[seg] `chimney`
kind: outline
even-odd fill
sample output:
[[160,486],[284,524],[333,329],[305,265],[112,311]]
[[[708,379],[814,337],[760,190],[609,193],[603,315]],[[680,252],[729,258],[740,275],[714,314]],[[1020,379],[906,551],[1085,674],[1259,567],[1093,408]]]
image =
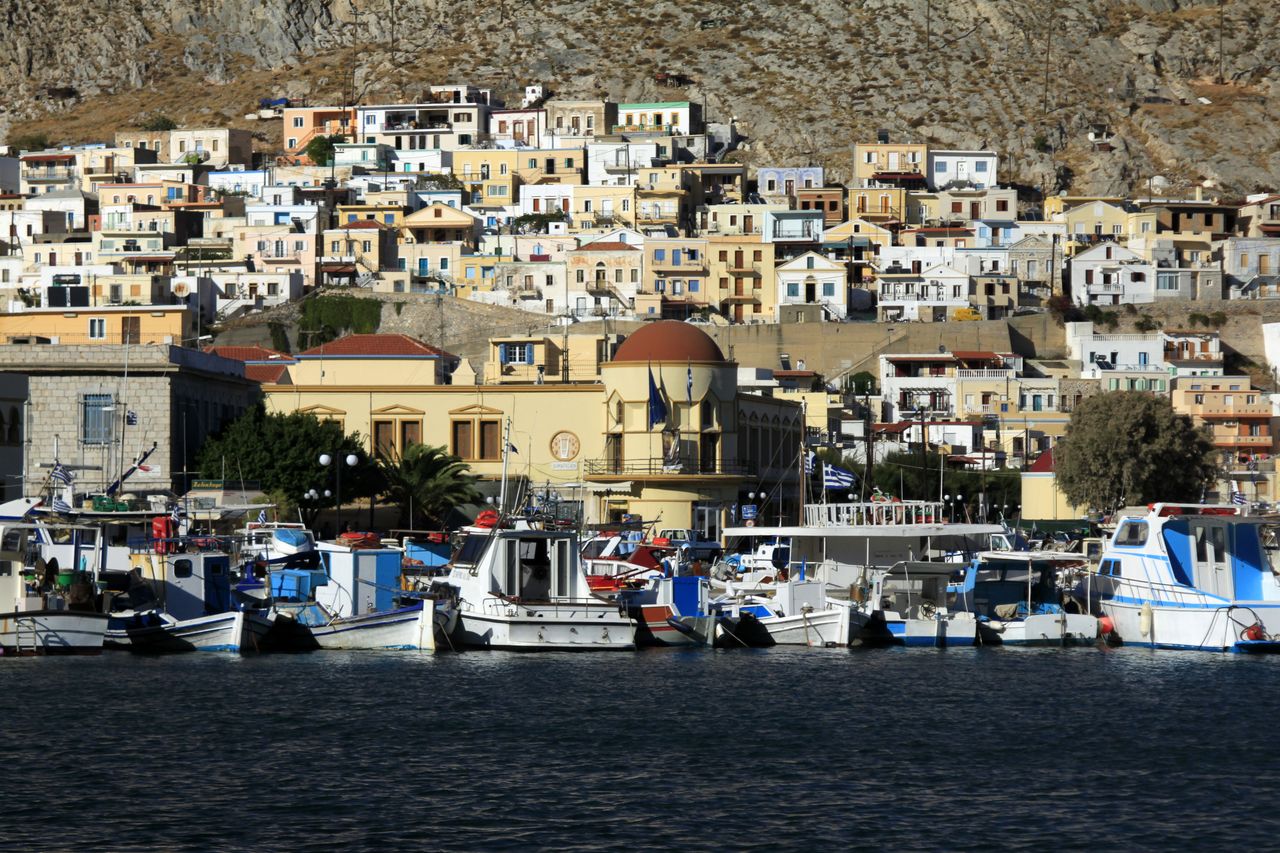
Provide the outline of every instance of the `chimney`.
[[1194,195],[1195,201],[1199,202],[1204,200],[1204,195],[1203,186],[1198,183],[1195,187],[1195,191]]

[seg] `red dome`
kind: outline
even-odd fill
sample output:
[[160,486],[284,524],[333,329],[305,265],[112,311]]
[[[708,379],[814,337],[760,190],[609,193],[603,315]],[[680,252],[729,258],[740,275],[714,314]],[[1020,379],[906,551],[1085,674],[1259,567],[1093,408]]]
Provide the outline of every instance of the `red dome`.
[[704,332],[685,322],[673,320],[665,320],[649,323],[627,336],[614,355],[613,362],[684,362],[688,361],[707,362],[724,362],[724,356],[715,341]]

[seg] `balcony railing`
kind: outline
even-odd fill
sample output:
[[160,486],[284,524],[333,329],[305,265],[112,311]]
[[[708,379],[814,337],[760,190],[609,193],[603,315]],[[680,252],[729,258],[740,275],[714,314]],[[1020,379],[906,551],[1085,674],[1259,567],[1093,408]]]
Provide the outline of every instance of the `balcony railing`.
[[68,167],[55,167],[51,168],[24,169],[22,173],[23,180],[30,181],[60,181],[69,180],[75,177],[75,169]]
[[683,454],[678,460],[673,461],[661,458],[633,459],[620,460],[605,458],[585,460],[585,475],[608,476],[685,475],[692,476],[713,475],[754,476],[757,468],[752,464],[725,460],[699,460]]
[[810,504],[805,507],[805,526],[813,527],[877,526],[888,527],[917,524],[937,524],[943,521],[943,502],[907,501],[903,502],[879,502],[824,504]]
[[1016,371],[1009,369],[982,369],[960,368],[955,371],[956,378],[967,379],[1011,379],[1016,377]]

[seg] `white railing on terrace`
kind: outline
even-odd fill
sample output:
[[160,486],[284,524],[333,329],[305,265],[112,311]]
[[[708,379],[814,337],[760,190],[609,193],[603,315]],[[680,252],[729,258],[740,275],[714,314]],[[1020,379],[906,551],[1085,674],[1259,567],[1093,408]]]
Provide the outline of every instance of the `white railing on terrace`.
[[805,506],[805,525],[811,527],[880,526],[888,527],[909,524],[931,524],[940,523],[943,517],[943,503],[926,501],[908,501],[904,502],[876,502],[813,504]]
[[1155,333],[1150,334],[1130,333],[1121,333],[1117,334],[1094,334],[1088,339],[1094,341],[1152,341],[1157,340],[1160,336]]
[[955,374],[957,378],[978,379],[993,379],[1014,378],[1017,373],[1011,369],[997,369],[993,368],[983,369],[959,368]]

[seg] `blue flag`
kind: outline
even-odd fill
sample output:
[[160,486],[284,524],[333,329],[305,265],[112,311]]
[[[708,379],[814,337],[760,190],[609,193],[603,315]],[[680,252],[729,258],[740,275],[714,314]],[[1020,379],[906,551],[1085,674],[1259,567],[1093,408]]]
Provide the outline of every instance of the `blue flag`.
[[823,470],[823,481],[825,489],[843,489],[850,488],[854,485],[856,477],[852,472],[839,467],[824,463]]
[[648,411],[649,428],[652,429],[655,425],[666,422],[668,415],[668,409],[661,395],[650,365],[649,372],[649,388]]

